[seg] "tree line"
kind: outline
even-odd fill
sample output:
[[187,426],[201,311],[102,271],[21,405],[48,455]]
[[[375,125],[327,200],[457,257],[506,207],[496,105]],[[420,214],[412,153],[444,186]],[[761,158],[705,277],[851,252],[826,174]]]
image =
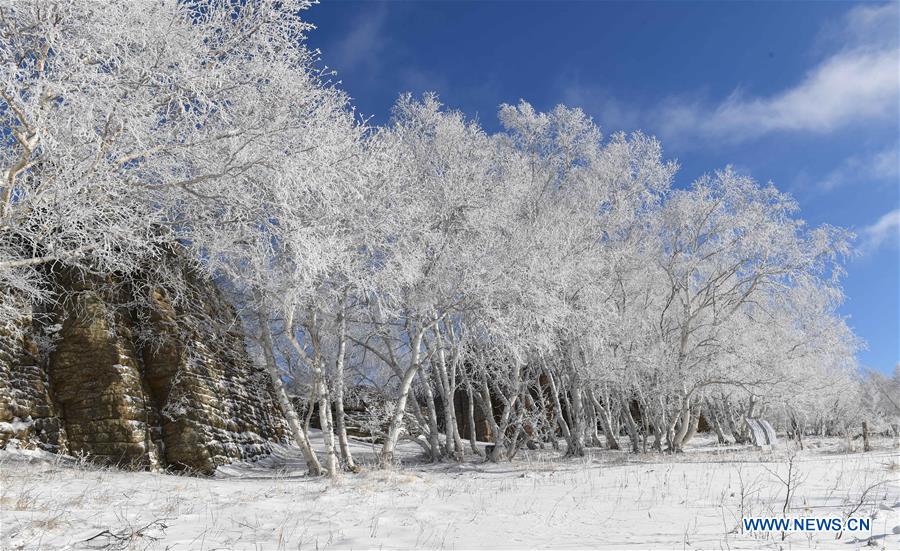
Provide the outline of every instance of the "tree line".
[[[392,464],[398,440],[412,439],[435,461],[486,453],[474,444],[474,408],[482,410],[493,440],[488,458],[512,457],[525,440],[564,440],[567,455],[582,455],[589,446],[678,452],[689,442],[702,415],[723,441],[746,439],[743,417],[765,414],[797,434],[845,431],[863,415],[882,420],[898,413],[859,379],[854,357],[861,343],[840,316],[842,262],[852,251],[852,234],[838,227],[805,225],[791,196],[727,167],[685,185],[676,183],[678,164],[665,159],[659,141],[640,132],[605,135],[580,109],[561,106],[541,113],[525,101],[498,109],[502,130],[488,134],[476,121],[443,106],[434,95],[400,97],[386,126],[367,125],[304,42],[310,27],[299,15],[311,2],[296,0],[233,2],[162,0],[154,3],[4,2],[0,15],[2,180],[0,194],[0,323],[11,329],[26,306],[54,303],[66,292],[50,284],[48,275],[63,269],[114,275],[151,303],[152,290],[163,287],[174,301],[191,299],[183,278],[164,261],[175,243],[201,271],[218,281],[240,313],[249,345],[269,371],[296,444],[303,449],[311,472],[332,474],[355,466],[347,440],[344,393],[360,385],[377,390],[383,401],[368,413],[380,434],[382,463]],[[317,456],[289,394],[302,383],[318,406],[326,453]]]

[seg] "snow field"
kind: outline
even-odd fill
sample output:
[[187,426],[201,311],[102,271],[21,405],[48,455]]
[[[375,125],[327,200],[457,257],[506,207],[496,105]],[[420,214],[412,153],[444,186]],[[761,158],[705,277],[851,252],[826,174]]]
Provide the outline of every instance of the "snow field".
[[[514,463],[420,464],[407,447],[405,467],[382,472],[367,465],[363,472],[333,481],[305,477],[299,455],[285,448],[267,463],[226,466],[215,479],[100,469],[36,452],[2,452],[0,469],[3,549],[511,549],[638,548],[687,549],[900,549],[900,456],[886,441],[872,453],[839,453],[839,443],[824,442],[794,456],[790,515],[868,516],[873,519],[871,537],[856,538],[847,533],[786,534],[741,534],[740,516],[781,515],[791,452],[781,449],[765,452],[707,447],[678,456],[640,456],[599,451],[581,460],[563,460],[553,450],[530,452]],[[366,464],[365,446],[358,445],[357,453]]]

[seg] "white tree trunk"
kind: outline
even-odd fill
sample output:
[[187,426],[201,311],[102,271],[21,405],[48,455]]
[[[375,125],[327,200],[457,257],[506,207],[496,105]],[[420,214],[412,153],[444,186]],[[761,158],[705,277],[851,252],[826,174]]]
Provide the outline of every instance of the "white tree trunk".
[[705,412],[709,421],[711,421],[717,436],[717,444],[726,444],[727,440],[724,433],[719,414],[716,410],[715,404],[708,398],[705,402]]
[[576,378],[573,375],[570,379],[570,390],[572,406],[571,411],[571,415],[573,423],[572,431],[572,437],[568,448],[566,454],[571,456],[580,457],[585,456],[585,432],[583,392]]
[[606,441],[608,450],[620,450],[621,448],[613,430],[610,417],[611,415],[610,410],[606,407],[606,403],[602,404],[599,401],[593,393],[589,392],[589,396],[597,413]]
[[682,448],[687,445],[696,433],[698,428],[701,412],[701,405],[699,401],[692,406],[690,413],[690,420],[688,424],[687,431],[680,443],[680,447]]
[[446,355],[443,344],[443,340],[439,325],[434,328],[435,342],[438,362],[432,362],[436,370],[436,379],[442,396],[445,424],[446,446],[448,454],[453,456],[458,461],[462,461],[464,452],[457,424],[454,399],[455,389],[448,373]]
[[633,453],[638,453],[640,450],[640,444],[637,425],[631,413],[629,401],[624,398],[620,398],[622,415],[625,422],[625,425],[631,441]]
[[334,396],[337,435],[339,442],[342,459],[347,469],[355,472],[357,469],[350,450],[346,427],[346,417],[344,409],[344,367],[346,351],[346,327],[345,297],[341,300],[339,326],[339,342],[335,367],[335,376],[336,382]]
[[428,424],[428,439],[432,452],[431,460],[434,462],[440,462],[443,448],[440,438],[437,413],[432,389],[427,377],[420,376],[420,382],[425,394],[425,400],[428,416],[427,420]]
[[551,398],[554,409],[555,417],[562,433],[567,442],[571,442],[571,435],[569,427],[564,418],[559,397],[559,392],[554,378],[552,374],[545,364],[543,366],[544,373],[548,380],[550,387]]
[[[511,397],[507,397],[500,392],[497,393],[498,398],[502,401],[504,406],[499,423],[494,419],[493,415],[488,416],[491,425],[494,438],[494,446],[488,457],[493,461],[499,461],[505,453],[512,454],[513,449],[507,449],[518,444],[514,439],[508,443],[506,433],[510,425],[512,413],[519,396],[519,391],[521,387],[521,365],[517,362],[511,378],[514,386]],[[488,380],[488,375],[482,366],[482,391],[483,399],[488,406],[493,409],[491,402],[490,391]]]
[[335,439],[331,419],[331,402],[322,367],[322,358],[314,358],[318,363],[318,367],[314,369],[314,375],[318,398],[320,424],[325,447],[326,459],[325,463],[328,476],[335,477],[339,474],[337,455],[335,445]]
[[401,380],[398,399],[395,405],[388,431],[381,453],[381,463],[384,468],[393,464],[396,445],[402,429],[406,406],[413,380],[419,369],[420,349],[424,332],[424,329],[419,329],[412,340],[410,363]]
[[281,408],[285,416],[295,442],[302,451],[307,463],[309,474],[316,476],[320,475],[322,471],[318,458],[312,449],[298,415],[288,396],[275,359],[271,334],[266,313],[262,312],[259,317],[261,347],[265,358],[265,364]]
[[683,401],[682,406],[677,415],[673,416],[673,422],[670,426],[671,440],[670,445],[671,451],[682,451],[683,442],[685,437],[689,431],[691,420],[691,396],[686,396]]
[[474,396],[470,383],[466,380],[467,402],[467,407],[470,447],[474,453],[480,456],[484,456],[484,452],[477,446],[477,429],[474,414],[475,409]]
[[313,355],[311,359],[294,335],[293,326],[293,306],[286,316],[285,325],[285,332],[292,346],[299,356],[305,359],[313,373],[314,383],[319,409],[319,419],[325,447],[326,458],[325,463],[326,472],[329,477],[336,477],[339,473],[337,455],[335,450],[334,435],[330,420],[330,399],[327,384],[324,377],[323,362],[320,352],[318,338],[317,315],[313,312],[310,317],[310,325],[308,330],[313,342]]

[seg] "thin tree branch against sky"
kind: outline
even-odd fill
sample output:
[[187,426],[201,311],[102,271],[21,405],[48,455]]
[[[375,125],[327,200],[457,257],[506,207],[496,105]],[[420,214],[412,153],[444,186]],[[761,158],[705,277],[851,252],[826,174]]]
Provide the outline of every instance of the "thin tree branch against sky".
[[583,108],[605,131],[641,129],[661,138],[666,155],[682,164],[674,185],[681,188],[712,168],[729,165],[792,194],[799,203],[801,216],[811,224],[829,223],[853,229],[860,254],[849,262],[844,287],[848,298],[840,310],[869,347],[860,353],[861,364],[888,373],[900,359],[900,168],[898,45],[900,14],[897,2],[553,2],[324,2],[310,12],[309,20],[320,28],[310,33],[309,44],[322,50],[322,63],[333,69],[359,112],[377,122],[386,121],[399,92],[437,92],[443,102],[476,118],[489,131],[497,129],[496,106],[524,98],[543,111],[559,103]]

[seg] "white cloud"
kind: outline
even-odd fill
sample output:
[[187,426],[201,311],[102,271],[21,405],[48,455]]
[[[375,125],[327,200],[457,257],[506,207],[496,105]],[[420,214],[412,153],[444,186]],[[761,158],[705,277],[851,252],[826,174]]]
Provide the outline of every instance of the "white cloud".
[[[387,56],[389,48],[399,49],[398,44],[392,40],[388,31],[389,9],[394,8],[386,2],[368,4],[356,17],[352,22],[350,32],[334,43],[325,47],[323,56],[328,65],[337,71],[338,76],[351,72],[370,81],[378,80],[386,68],[383,61],[389,57],[395,58],[398,52],[392,52],[393,56]],[[442,75],[430,69],[406,64],[395,69],[398,86],[393,92],[398,94],[409,91],[418,94],[426,92],[439,92],[446,93],[450,86],[449,81]]]
[[797,85],[770,97],[746,97],[738,90],[717,106],[672,103],[660,111],[662,135],[740,142],[778,131],[810,132],[821,133],[830,132],[849,124],[877,120],[895,120],[900,94],[899,57],[896,49],[875,52],[863,51],[843,52],[830,57],[814,69]]
[[842,186],[868,182],[883,183],[887,182],[896,185],[900,177],[900,142],[883,150],[868,154],[850,156],[840,165],[819,181],[817,186],[820,191],[831,191]]
[[865,238],[863,245],[864,250],[868,251],[872,251],[886,244],[896,244],[900,239],[900,209],[896,209],[882,216],[877,222],[863,229],[863,234]]
[[401,92],[410,92],[416,95],[427,92],[446,93],[449,88],[448,80],[441,74],[427,69],[414,66],[407,66],[399,71],[400,83]]
[[332,67],[340,73],[361,67],[373,73],[379,71],[381,54],[388,44],[388,36],[385,28],[388,13],[386,4],[377,4],[374,9],[367,9],[356,18],[353,29],[338,42],[330,45],[325,49],[323,57],[328,65]]
[[658,107],[643,109],[623,103],[601,88],[582,85],[577,79],[561,83],[563,97],[567,103],[581,106],[597,116],[599,123],[609,129],[643,128],[658,134],[668,143],[680,148],[717,142],[740,143],[778,132],[830,133],[854,124],[896,124],[900,102],[900,54],[897,22],[900,17],[900,6],[895,3],[873,6],[858,6],[848,11],[837,27],[828,33],[831,53],[804,75],[793,85],[770,95],[754,97],[738,87],[727,97],[718,101],[679,97],[665,98]]
[[622,130],[627,131],[641,129],[644,122],[641,112],[632,106],[615,98],[608,89],[599,86],[585,85],[578,77],[562,79],[558,84],[561,91],[562,103],[569,106],[577,106],[592,114],[605,133]]
[[836,43],[841,46],[852,44],[856,46],[880,48],[897,47],[900,40],[900,33],[898,33],[898,19],[900,15],[897,4],[893,2],[886,2],[882,4],[874,4],[858,5],[847,12],[844,18],[829,28],[824,29],[822,33],[827,42]]

